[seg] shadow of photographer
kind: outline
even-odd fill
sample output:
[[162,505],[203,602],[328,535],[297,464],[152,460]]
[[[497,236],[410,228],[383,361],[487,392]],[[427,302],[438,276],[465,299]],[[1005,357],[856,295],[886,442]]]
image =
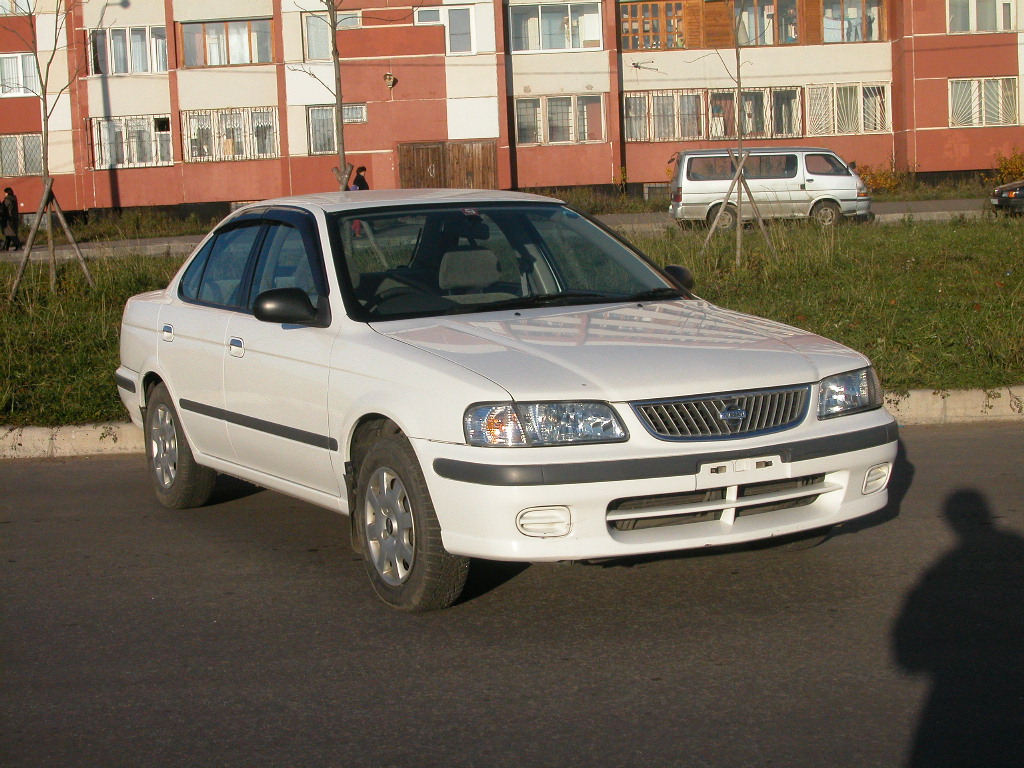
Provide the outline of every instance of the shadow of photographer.
[[977,490],[963,489],[950,494],[943,509],[946,521],[959,537],[955,547],[940,558],[926,573],[908,597],[892,631],[895,658],[903,669],[931,677],[931,689],[920,718],[907,766],[974,768],[1024,765],[1024,537],[996,527],[987,499]]

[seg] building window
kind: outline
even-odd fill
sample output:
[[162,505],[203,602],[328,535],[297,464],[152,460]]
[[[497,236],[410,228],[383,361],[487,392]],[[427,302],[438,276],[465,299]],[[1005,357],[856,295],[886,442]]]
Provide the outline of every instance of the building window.
[[[670,141],[731,138],[736,136],[735,92],[698,89],[625,93],[624,99],[626,141]],[[800,90],[797,86],[759,89],[744,89],[741,114],[745,136],[764,138],[783,138],[803,135],[800,105]]]
[[185,162],[194,162],[259,159],[279,156],[277,110],[274,106],[235,109],[188,111],[182,113],[182,127]]
[[[330,60],[332,53],[332,42],[329,17],[327,13],[307,13],[303,15],[304,47],[305,60],[309,61]],[[358,11],[346,12],[338,11],[337,29],[349,29],[358,28],[361,24],[361,19]]]
[[600,7],[598,3],[576,4],[511,5],[509,9],[512,51],[540,51],[573,50],[601,47],[601,30]]
[[758,46],[796,43],[798,38],[797,7],[797,0],[736,0],[734,6],[736,18],[737,43],[743,46]]
[[1000,78],[962,79],[949,80],[950,96],[950,127],[1013,125],[1018,124],[1018,82],[1016,77]]
[[475,52],[473,34],[473,13],[471,7],[441,6],[440,7],[422,8],[417,9],[415,15],[415,25],[444,25],[446,32],[446,54],[471,54]]
[[625,2],[619,4],[621,46],[623,50],[656,50],[679,49],[684,47],[683,2]]
[[13,96],[38,95],[40,90],[38,72],[33,54],[29,53],[22,54],[0,55],[0,96]]
[[130,27],[92,30],[90,34],[91,52],[91,74],[123,74],[167,71],[167,44],[165,27]]
[[140,116],[92,119],[95,168],[123,168],[168,165],[173,162],[171,138],[170,117],[166,116]]
[[271,19],[255,19],[181,24],[183,61],[185,67],[205,67],[267,63],[272,61]]
[[824,23],[823,30],[825,43],[876,41],[883,39],[883,23],[885,15],[885,0],[824,0]]
[[0,15],[29,15],[32,11],[32,7],[31,0],[0,0]]
[[0,177],[10,177],[38,175],[42,173],[42,138],[41,134],[0,135]]
[[833,84],[835,85],[807,86],[807,135],[830,135],[887,132],[890,128],[888,102],[888,84]]
[[604,140],[604,122],[601,95],[554,96],[516,99],[517,144],[544,144],[598,142]]
[[[336,152],[335,131],[335,106],[309,106],[307,110],[307,119],[310,154],[328,154]],[[367,122],[367,109],[366,104],[344,104],[343,109],[343,120],[345,124]]]
[[1011,31],[1015,29],[1015,3],[1010,0],[948,0],[948,27],[950,33],[990,32]]

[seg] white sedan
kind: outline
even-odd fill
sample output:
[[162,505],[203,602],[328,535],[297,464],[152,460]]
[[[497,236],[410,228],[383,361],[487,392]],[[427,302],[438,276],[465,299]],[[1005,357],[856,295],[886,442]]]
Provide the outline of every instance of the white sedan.
[[370,581],[384,602],[409,611],[442,608],[458,599],[472,558],[538,562],[630,556],[751,541],[823,529],[883,508],[897,447],[897,427],[884,408],[878,378],[866,357],[837,343],[788,326],[716,307],[696,296],[684,268],[660,269],[606,229],[554,199],[520,193],[464,190],[402,190],[311,195],[254,203],[230,215],[207,236],[165,289],[132,297],[124,308],[117,385],[134,422],[144,429],[155,494],[169,508],[206,504],[218,473],[225,473],[351,516],[352,544],[364,556]]

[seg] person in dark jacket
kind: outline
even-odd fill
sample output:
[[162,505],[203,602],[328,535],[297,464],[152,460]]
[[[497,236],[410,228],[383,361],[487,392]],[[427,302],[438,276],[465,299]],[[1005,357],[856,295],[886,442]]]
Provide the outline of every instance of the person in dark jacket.
[[5,238],[3,250],[20,250],[21,242],[18,233],[20,223],[18,201],[11,186],[4,189],[6,195],[0,203],[3,207],[6,220],[3,225],[3,231]]
[[355,172],[350,189],[353,190],[369,190],[369,185],[364,175],[366,168],[365,166],[359,166]]

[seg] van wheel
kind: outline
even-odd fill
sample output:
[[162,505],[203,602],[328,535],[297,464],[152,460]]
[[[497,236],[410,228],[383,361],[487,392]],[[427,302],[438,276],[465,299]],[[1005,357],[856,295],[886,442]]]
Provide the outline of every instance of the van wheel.
[[737,215],[734,207],[727,205],[719,205],[712,209],[707,216],[707,225],[710,229],[714,224],[720,208],[722,213],[718,219],[717,229],[724,230],[734,230],[737,224]]
[[840,222],[842,215],[841,210],[839,205],[832,201],[821,201],[812,208],[811,214],[811,218],[823,227],[830,227],[835,226]]
[[460,596],[468,573],[469,558],[450,554],[444,549],[440,528],[424,478],[412,447],[403,435],[394,434],[382,437],[370,447],[360,467],[355,510],[355,531],[360,541],[366,571],[375,591],[383,601],[396,608],[409,611],[423,611],[446,608]]

